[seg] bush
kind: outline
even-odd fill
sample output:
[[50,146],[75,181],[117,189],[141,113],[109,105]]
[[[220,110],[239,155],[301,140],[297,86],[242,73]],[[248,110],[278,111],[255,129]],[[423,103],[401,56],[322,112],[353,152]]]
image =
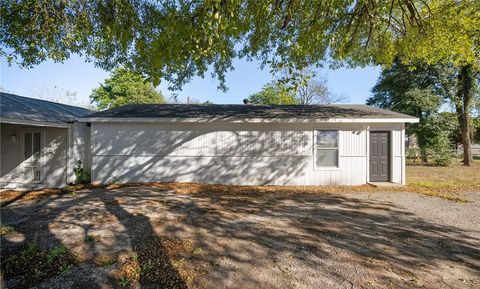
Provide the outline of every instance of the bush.
[[441,166],[448,166],[452,165],[455,159],[455,155],[450,147],[450,145],[446,146],[441,144],[437,144],[433,147],[429,148],[429,153],[431,160],[434,165]]
[[91,176],[90,172],[85,169],[81,160],[78,160],[77,163],[76,167],[74,168],[75,180],[75,184],[89,184],[91,181]]
[[438,166],[447,166],[453,163],[455,156],[452,145],[450,142],[449,134],[452,130],[452,126],[450,122],[447,121],[444,115],[438,114],[433,114],[420,120],[416,130],[419,136],[419,143],[422,160],[426,161]]
[[406,156],[407,160],[412,160],[414,164],[416,161],[420,155],[420,149],[417,147],[411,147],[413,148],[408,148],[406,151]]

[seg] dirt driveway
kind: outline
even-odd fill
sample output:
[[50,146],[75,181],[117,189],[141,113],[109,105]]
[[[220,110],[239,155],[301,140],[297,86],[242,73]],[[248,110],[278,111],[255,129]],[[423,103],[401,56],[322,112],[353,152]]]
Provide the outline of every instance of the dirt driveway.
[[[36,243],[42,251],[49,250],[63,243],[73,261],[59,273],[40,275],[32,283],[30,279],[38,273],[4,272],[5,287],[16,288],[33,285],[39,288],[109,288],[113,287],[160,288],[388,288],[396,287],[427,288],[480,288],[480,194],[470,194],[471,203],[459,203],[412,193],[361,193],[314,194],[304,193],[203,193],[183,194],[153,187],[82,190],[75,194],[11,203],[1,208],[2,226],[11,228],[1,238],[2,259],[20,256],[25,259],[27,244]],[[59,256],[50,251],[46,263]]]

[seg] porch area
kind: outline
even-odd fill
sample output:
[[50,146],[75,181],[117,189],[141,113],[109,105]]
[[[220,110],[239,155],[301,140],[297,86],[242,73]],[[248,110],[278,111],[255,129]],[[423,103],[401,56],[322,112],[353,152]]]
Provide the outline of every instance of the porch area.
[[68,138],[68,125],[51,126],[29,125],[18,123],[6,123],[2,122],[0,125],[1,135],[1,141],[0,158],[1,162],[0,169],[1,173],[0,180],[0,188],[22,188],[31,189],[45,187],[61,187],[67,185],[67,160]]

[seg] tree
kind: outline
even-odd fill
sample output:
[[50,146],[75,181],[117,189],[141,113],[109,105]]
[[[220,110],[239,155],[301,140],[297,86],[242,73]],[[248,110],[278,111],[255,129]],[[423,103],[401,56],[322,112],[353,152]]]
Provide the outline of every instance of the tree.
[[449,138],[449,133],[455,129],[455,122],[448,122],[448,119],[443,114],[437,113],[432,114],[423,118],[416,129],[417,134],[422,136],[423,141],[421,149],[426,156],[436,165],[444,166],[449,165],[454,161],[454,155],[452,151],[452,145]]
[[295,104],[299,104],[293,93],[285,87],[275,82],[273,82],[264,86],[261,91],[253,94],[249,96],[250,102],[254,104],[273,105],[280,105]]
[[299,80],[295,84],[295,86],[291,88],[295,91],[295,97],[298,103],[305,105],[318,104],[329,104],[344,101],[345,97],[332,94],[327,87],[327,81],[323,78],[317,75],[313,68],[305,68],[304,70],[291,72],[287,69],[283,69],[281,77],[276,81],[284,85],[283,79],[288,79],[295,78]]
[[464,165],[470,165],[473,161],[473,157],[471,145],[472,126],[471,119],[471,106],[476,92],[478,72],[476,70],[470,63],[460,68],[457,78],[458,83],[457,86],[457,92],[454,99],[454,102],[460,127],[462,138],[462,142],[464,153],[464,160],[463,158]]
[[[156,86],[162,78],[172,84],[172,89],[179,89],[195,76],[203,77],[210,68],[219,81],[219,88],[226,90],[225,73],[233,69],[233,60],[237,58],[258,59],[262,66],[281,67],[299,71],[307,67],[316,66],[328,59],[333,67],[341,66],[390,65],[399,58],[402,63],[450,63],[461,69],[458,79],[457,96],[463,112],[459,119],[464,122],[462,132],[466,153],[465,164],[470,164],[469,151],[468,125],[472,84],[472,76],[479,73],[480,1],[466,0],[409,0],[329,1],[327,6],[325,0],[287,0],[163,1],[159,2],[142,0],[128,1],[99,0],[31,1],[0,1],[1,24],[0,29],[1,54],[11,63],[15,62],[27,68],[48,58],[62,62],[73,53],[83,54],[98,66],[110,70],[120,64],[149,78]],[[287,81],[298,81],[293,77]]]
[[72,53],[81,53],[100,67],[110,70],[120,64],[150,78],[156,85],[162,78],[172,83],[174,88],[179,88],[194,76],[203,76],[211,68],[220,81],[220,88],[225,89],[225,73],[233,68],[233,58],[259,59],[262,64],[274,67],[279,64],[298,70],[316,65],[328,59],[332,60],[332,65],[362,66],[372,64],[390,65],[399,55],[402,62],[423,61],[429,63],[452,63],[458,66],[477,65],[479,51],[475,44],[478,40],[480,21],[480,1],[464,0],[433,0],[417,1],[411,0],[329,1],[327,6],[324,0],[258,0],[196,1],[190,0],[161,2],[141,0],[129,1],[78,1],[74,0],[56,1],[21,1],[7,0],[0,3],[1,22],[0,35],[2,54],[6,56],[9,62],[16,62],[26,67],[38,64],[48,58],[58,61],[66,60]]
[[478,117],[473,120],[474,133],[473,140],[473,141],[480,144],[480,117]]
[[[326,84],[326,80],[317,76],[313,69],[308,68],[300,71],[293,71],[286,69],[280,69],[277,71],[281,76],[263,87],[261,92],[250,96],[250,101],[255,104],[300,104],[304,105],[321,104],[329,104],[344,101],[345,97],[332,94],[329,90]],[[296,77],[299,81],[292,86],[285,82],[284,79],[290,79]]]
[[383,70],[376,85],[372,88],[373,96],[367,100],[367,104],[415,116],[419,118],[419,123],[407,125],[408,131],[417,135],[422,161],[426,163],[431,155],[437,163],[447,164],[448,156],[451,156],[451,148],[449,134],[454,128],[446,121],[447,117],[439,112],[443,104],[452,97],[455,87],[455,78],[450,77],[455,74],[455,68],[452,66],[430,65],[418,65],[414,67],[397,62],[391,67]]
[[90,96],[91,103],[95,105],[100,110],[112,108],[131,103],[164,103],[165,101],[163,95],[158,91],[154,87],[151,83],[145,82],[143,76],[123,68],[116,68],[112,73],[110,77],[106,79],[103,84],[93,90]]

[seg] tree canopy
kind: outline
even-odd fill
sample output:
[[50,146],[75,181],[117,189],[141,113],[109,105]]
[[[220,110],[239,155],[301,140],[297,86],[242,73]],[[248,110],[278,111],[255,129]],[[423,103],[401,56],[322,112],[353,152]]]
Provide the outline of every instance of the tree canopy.
[[[269,83],[263,87],[261,91],[248,96],[250,101],[255,104],[279,105],[286,104],[301,104],[305,105],[320,104],[329,104],[343,101],[345,98],[334,94],[330,92],[326,84],[326,80],[321,77],[316,76],[315,72],[310,69],[303,69],[305,70],[290,73],[283,71],[280,78]],[[293,87],[282,81],[285,78],[290,78],[292,74],[295,74],[298,80]]]
[[[434,161],[446,164],[453,144],[463,143],[463,134],[474,135],[474,123],[470,117],[466,120],[461,116],[466,113],[470,114],[474,106],[462,106],[463,100],[457,95],[458,83],[457,79],[462,70],[450,64],[439,65],[441,64],[429,65],[424,63],[413,66],[397,62],[389,68],[383,69],[377,83],[372,90],[373,96],[367,100],[367,104],[376,106],[416,116],[421,120],[418,124],[411,124],[407,126],[409,133],[416,134],[421,151],[422,159],[427,162],[428,156],[433,157]],[[472,102],[478,101],[480,97],[478,90],[473,89]],[[456,113],[440,112],[449,107],[453,108]],[[465,122],[468,129],[462,131],[462,126]],[[477,80],[471,85],[476,86]]]
[[110,77],[106,79],[98,88],[95,88],[90,96],[91,103],[95,105],[100,110],[112,108],[131,103],[140,103],[144,104],[153,103],[164,103],[165,100],[162,94],[154,88],[152,84],[144,81],[142,76],[138,74],[123,68],[116,68],[112,73]]
[[277,83],[273,82],[264,86],[261,91],[250,95],[249,98],[250,102],[254,104],[275,105],[280,105],[299,104],[299,103],[292,91],[281,85]]
[[439,111],[446,100],[451,99],[451,94],[454,93],[456,83],[454,75],[455,71],[452,66],[430,65],[417,65],[417,69],[397,62],[389,68],[382,71],[377,83],[372,90],[373,96],[367,99],[367,104],[419,117],[419,124],[407,124],[407,130],[410,135],[416,135],[422,160],[426,162],[433,158],[434,163],[447,165],[452,159],[452,148],[449,139],[449,133],[453,128],[450,121]]
[[0,11],[2,18],[0,32],[1,53],[9,60],[27,67],[38,64],[48,58],[58,61],[66,60],[72,53],[83,54],[98,66],[110,70],[119,64],[149,78],[157,85],[161,78],[169,81],[173,88],[179,88],[195,76],[204,76],[210,68],[219,81],[220,88],[225,89],[225,73],[233,68],[232,61],[236,58],[257,59],[264,65],[275,67],[289,67],[297,70],[316,65],[327,59],[334,66],[345,64],[352,66],[375,64],[390,65],[397,56],[405,63],[419,60],[428,63],[452,63],[458,66],[468,64],[478,66],[479,51],[480,1],[472,0],[368,0],[354,1],[332,0],[235,0],[217,1],[211,0],[195,1],[191,0],[171,1],[123,0],[118,1],[108,0],[23,1],[7,0],[1,2]]

